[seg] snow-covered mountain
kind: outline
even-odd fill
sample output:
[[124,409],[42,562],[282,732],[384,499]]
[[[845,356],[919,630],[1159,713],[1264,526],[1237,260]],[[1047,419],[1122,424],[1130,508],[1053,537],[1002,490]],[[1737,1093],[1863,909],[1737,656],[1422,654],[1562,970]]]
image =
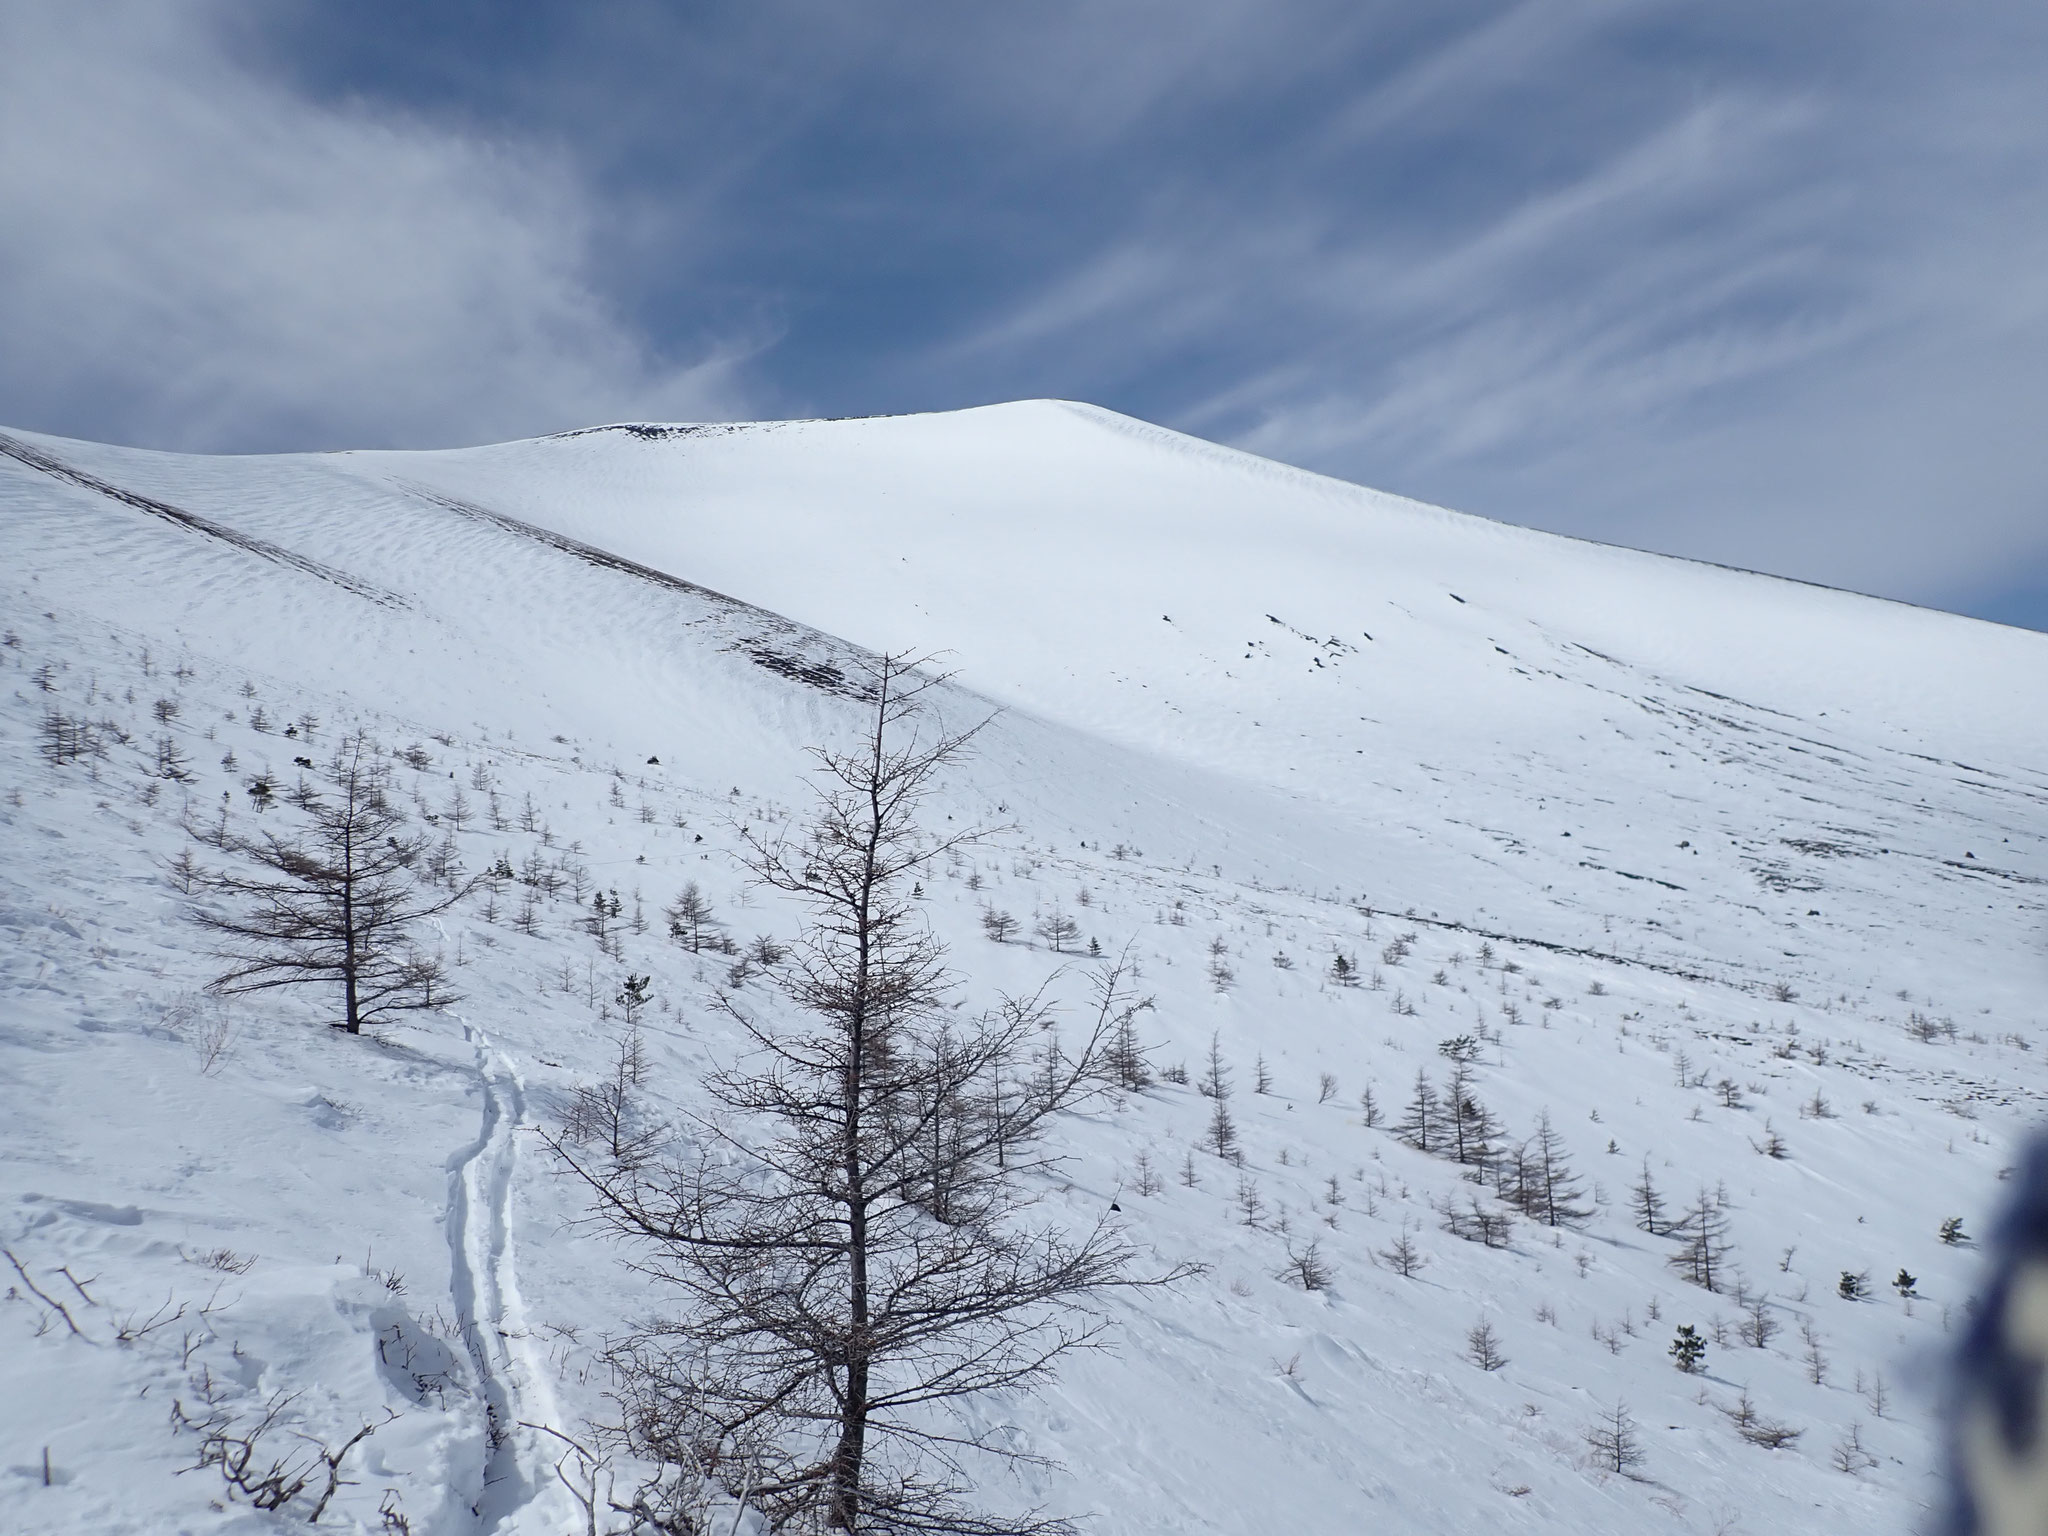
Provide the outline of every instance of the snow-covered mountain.
[[[1114,1200],[1140,1248],[1205,1275],[1115,1302],[1116,1349],[1075,1359],[1054,1389],[981,1409],[1061,1468],[992,1469],[988,1504],[1095,1516],[1100,1532],[1908,1531],[1930,1495],[1935,1410],[1914,1384],[1963,1318],[1977,1260],[1939,1227],[1982,1228],[2048,1083],[2037,1053],[2048,959],[2048,637],[1781,580],[1546,536],[1357,489],[1078,405],[1032,401],[937,416],[725,426],[619,426],[467,451],[202,458],[0,435],[0,1072],[7,1391],[0,1393],[0,1527],[71,1532],[260,1530],[300,1521],[311,1495],[262,1515],[197,1460],[202,1387],[243,1424],[286,1393],[272,1442],[339,1445],[366,1423],[323,1524],[432,1533],[582,1529],[554,1466],[604,1401],[604,1333],[663,1304],[596,1235],[536,1138],[613,1050],[620,979],[652,974],[650,1102],[681,1115],[738,1042],[709,999],[735,986],[772,1011],[761,981],[670,941],[658,912],[694,880],[730,936],[788,935],[796,921],[731,861],[738,831],[802,814],[808,745],[845,739],[863,712],[846,681],[871,651],[940,652],[949,719],[994,718],[937,813],[1012,827],[927,892],[970,1008],[1040,984],[1083,1006],[1091,943],[1137,960],[1154,1067],[1201,1069],[1214,1039],[1234,1075],[1243,1167],[1202,1149],[1210,1105],[1170,1078],[1067,1119],[1041,1214],[1087,1222]],[[359,727],[391,752],[407,810],[465,869],[519,872],[434,921],[460,1002],[368,1040],[340,1037],[317,990],[219,1003],[201,990],[218,969],[173,865],[208,827],[289,830],[297,812],[250,796]],[[1457,1215],[1486,1189],[1393,1133],[1420,1070],[1441,1086],[1459,1036],[1475,1042],[1474,1090],[1516,1142],[1549,1113],[1593,1207],[1562,1228],[1516,1216],[1494,1247]],[[1630,1209],[1645,1164],[1675,1211],[1706,1190],[1727,1220],[1739,1292],[1691,1285]],[[1586,1431],[1626,1401],[1645,1455],[1633,1478],[1594,1465]],[[572,906],[594,888],[622,894],[624,931],[602,950]],[[1313,1236],[1331,1282],[1307,1291],[1280,1272]],[[1745,1392],[1760,1420],[1803,1432],[1772,1450],[1730,1419]],[[1666,1352],[1679,1323],[1708,1340],[1703,1372],[1681,1373]],[[40,751],[57,716],[97,739],[64,764]],[[1077,955],[1030,936],[1055,911],[1078,924]],[[1507,1364],[1481,1370],[1467,1337],[1484,1320]],[[1404,1277],[1386,1256],[1404,1233],[1426,1263]],[[987,909],[1019,919],[1010,943],[984,935]]]

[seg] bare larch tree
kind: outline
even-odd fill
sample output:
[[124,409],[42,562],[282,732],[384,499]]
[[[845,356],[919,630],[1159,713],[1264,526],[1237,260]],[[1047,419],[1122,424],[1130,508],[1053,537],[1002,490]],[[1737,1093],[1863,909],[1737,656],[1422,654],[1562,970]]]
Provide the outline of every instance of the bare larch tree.
[[412,940],[417,923],[453,906],[471,887],[425,894],[411,875],[425,848],[424,837],[399,835],[404,819],[389,801],[374,746],[360,732],[343,740],[325,772],[329,790],[296,797],[311,824],[301,839],[266,832],[257,838],[222,838],[222,847],[257,866],[254,874],[229,870],[207,876],[206,887],[229,901],[228,909],[196,908],[194,919],[226,941],[220,954],[230,965],[210,986],[216,992],[237,993],[308,984],[337,985],[343,997],[338,1027],[354,1034],[400,1011],[445,1005],[458,999],[443,987],[440,962],[420,952]]
[[1049,1119],[1115,1082],[1114,1036],[1127,996],[1113,977],[1086,1040],[1062,1050],[1041,997],[1007,1001],[977,1020],[950,1007],[958,986],[920,908],[920,876],[977,833],[927,835],[918,808],[974,733],[946,731],[928,707],[933,680],[892,656],[871,667],[867,724],[852,750],[817,750],[818,805],[800,835],[743,834],[751,874],[806,910],[804,933],[773,973],[785,1007],[761,1014],[727,1001],[751,1047],[707,1082],[717,1111],[686,1126],[671,1157],[646,1167],[601,1163],[564,1144],[555,1150],[591,1187],[595,1220],[627,1242],[633,1266],[673,1297],[674,1311],[639,1325],[610,1348],[621,1415],[614,1443],[662,1469],[626,1505],[642,1529],[690,1532],[706,1478],[760,1512],[776,1531],[1019,1533],[1069,1530],[1059,1519],[989,1515],[969,1501],[971,1454],[1019,1455],[1001,1433],[950,1409],[977,1395],[1044,1382],[1065,1353],[1099,1340],[1105,1287],[1143,1283],[1126,1273],[1132,1250],[1107,1215],[1076,1231],[1022,1221],[1029,1186],[1052,1162],[1038,1140]]

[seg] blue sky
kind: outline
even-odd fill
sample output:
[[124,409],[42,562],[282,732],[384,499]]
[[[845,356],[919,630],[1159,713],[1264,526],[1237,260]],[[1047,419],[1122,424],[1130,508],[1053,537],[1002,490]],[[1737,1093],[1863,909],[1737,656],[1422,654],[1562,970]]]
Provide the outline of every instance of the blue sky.
[[835,0],[708,2],[17,0],[0,18],[0,422],[76,435],[201,450],[455,444],[614,419],[871,414],[1052,394],[1081,399],[1387,489],[1515,522],[1761,569],[2048,629],[2048,7],[2027,3],[1347,0],[1042,0],[1022,6]]

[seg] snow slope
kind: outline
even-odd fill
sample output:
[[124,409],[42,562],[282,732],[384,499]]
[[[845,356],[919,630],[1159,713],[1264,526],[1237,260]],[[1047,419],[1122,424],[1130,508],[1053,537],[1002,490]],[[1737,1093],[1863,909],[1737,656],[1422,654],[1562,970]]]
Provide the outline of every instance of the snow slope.
[[[791,925],[730,863],[735,826],[801,813],[805,747],[858,723],[843,681],[863,647],[944,652],[954,719],[1001,710],[941,810],[1016,828],[930,893],[973,1006],[1047,976],[1078,1006],[1086,961],[982,937],[984,905],[1033,921],[1056,908],[1140,963],[1157,1065],[1200,1067],[1213,1035],[1234,1071],[1245,1167],[1200,1150],[1208,1104],[1172,1081],[1071,1119],[1049,1214],[1088,1220],[1114,1197],[1146,1249],[1211,1264],[1202,1280],[1123,1304],[1119,1350],[1078,1360],[1052,1393],[986,1408],[1066,1470],[992,1471],[989,1502],[1097,1515],[1101,1531],[1908,1530],[1928,1495],[1932,1409],[1908,1384],[1962,1316],[1973,1258],[1934,1236],[1949,1215],[1981,1228],[2036,1105],[2048,876],[2048,637],[1782,581],[1544,536],[1341,485],[1078,405],[1032,402],[936,416],[718,427],[619,427],[473,450],[209,460],[10,434],[0,439],[0,927],[0,1093],[5,1095],[8,1390],[0,1403],[0,1526],[49,1531],[268,1530],[195,1456],[196,1379],[244,1422],[283,1393],[280,1423],[334,1446],[368,1423],[325,1522],[381,1530],[384,1504],[421,1532],[567,1530],[579,1515],[554,1466],[604,1401],[593,1355],[606,1329],[660,1304],[588,1232],[533,1136],[610,1049],[610,996],[626,970],[655,974],[653,1095],[674,1115],[733,1044],[706,999],[742,979],[665,939],[657,909],[694,878],[738,938]],[[167,866],[216,816],[283,827],[244,787],[360,725],[394,751],[412,804],[471,871],[495,861],[617,889],[650,920],[605,956],[560,895],[505,893],[449,913],[436,936],[465,1000],[375,1043],[332,1036],[322,997],[207,1001],[211,965]],[[1388,1133],[1419,1068],[1442,1080],[1441,1040],[1482,1038],[1478,1091],[1518,1139],[1548,1109],[1597,1201],[1576,1229],[1517,1222],[1506,1248],[1460,1240],[1441,1213],[1476,1187]],[[1777,1332],[1743,1344],[1737,1300],[1686,1284],[1627,1209],[1644,1158],[1674,1204],[1723,1188],[1741,1271]],[[1641,1482],[1589,1466],[1583,1431],[1620,1398],[1643,1427]],[[51,707],[105,722],[102,757],[59,768],[36,758],[37,722]],[[1742,1441],[1721,1411],[1746,1385],[1761,1411],[1806,1432],[1775,1452]],[[1680,1375],[1664,1352],[1678,1321],[1710,1334],[1706,1375]],[[1311,1293],[1277,1276],[1312,1234],[1335,1277]],[[1466,1332],[1487,1317],[1510,1362],[1491,1373],[1466,1359]],[[1382,1257],[1404,1229],[1429,1263],[1404,1279]],[[154,776],[163,736],[191,760],[190,783]],[[1837,1275],[1869,1269],[1878,1299],[1841,1300]],[[1364,986],[1330,978],[1338,951],[1360,961]],[[1852,1428],[1875,1465],[1837,1468]],[[1923,1300],[1884,1283],[1906,1266]]]

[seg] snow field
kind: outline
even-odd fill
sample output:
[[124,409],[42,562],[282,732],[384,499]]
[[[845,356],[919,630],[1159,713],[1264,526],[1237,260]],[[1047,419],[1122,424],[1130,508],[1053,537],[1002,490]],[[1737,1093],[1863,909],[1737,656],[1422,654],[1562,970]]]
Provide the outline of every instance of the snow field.
[[[16,1284],[0,1445],[0,1524],[46,1531],[269,1530],[167,1421],[202,1372],[242,1422],[288,1392],[287,1427],[331,1447],[368,1422],[326,1523],[379,1531],[387,1502],[419,1532],[562,1530],[575,1516],[551,1436],[603,1413],[602,1335],[662,1302],[589,1233],[536,1138],[612,1050],[621,976],[653,974],[647,1113],[683,1122],[704,1069],[739,1047],[710,1001],[724,987],[772,1010],[760,983],[666,938],[659,908],[696,880],[733,938],[788,934],[791,917],[745,887],[729,858],[735,829],[801,814],[803,746],[852,727],[858,706],[789,672],[929,627],[963,667],[949,714],[1011,703],[933,814],[1014,826],[928,889],[971,1009],[1046,978],[1079,1015],[1092,940],[1136,960],[1153,1066],[1189,1072],[1068,1121],[1065,1174],[1039,1191],[1047,1219],[1089,1221],[1112,1199],[1158,1264],[1202,1259],[1201,1279],[1112,1298],[1121,1342],[1073,1362],[1054,1391],[978,1408],[1065,1471],[988,1469],[991,1504],[1089,1513],[1115,1531],[1905,1530],[1929,1491],[1933,1409],[1915,1384],[1963,1316],[1974,1260],[1934,1235],[1949,1215],[1981,1230],[2039,1098],[2040,759],[2033,720],[1997,717],[1996,691],[2039,678],[2039,648],[1959,621],[1688,568],[1674,582],[1732,589],[1786,634],[1828,639],[1816,660],[1736,658],[1762,696],[1742,703],[1702,659],[1711,647],[1600,615],[1579,632],[1510,556],[1533,547],[1560,572],[1582,551],[1483,525],[1509,553],[1428,574],[1459,597],[1401,639],[1405,670],[1309,663],[1303,634],[1221,609],[1281,610],[1222,526],[1172,559],[1210,585],[1130,600],[1178,614],[1159,639],[1082,581],[1036,629],[1011,599],[1052,581],[1003,544],[1007,586],[972,576],[991,522],[960,532],[955,562],[909,596],[883,579],[882,550],[939,559],[953,487],[923,459],[908,479],[937,487],[892,523],[907,434],[964,477],[1065,452],[1076,484],[1143,482],[1125,428],[1086,452],[971,419],[847,425],[840,458],[780,451],[822,427],[658,440],[613,434],[404,460],[405,476],[720,590],[667,588],[407,494],[386,456],[198,462],[60,444],[75,461],[396,593],[395,608],[0,461],[9,569],[0,669],[0,1080],[6,1087],[5,1244],[81,1331]],[[291,824],[290,808],[253,809],[245,783],[362,727],[390,751],[400,798],[475,873],[496,861],[565,883],[552,895],[514,879],[446,914],[433,938],[465,999],[373,1041],[337,1037],[325,998],[280,992],[219,1006],[199,994],[212,969],[167,867],[227,801],[235,826]],[[1457,1036],[1479,1042],[1474,1090],[1518,1141],[1547,1109],[1595,1206],[1582,1228],[1516,1220],[1499,1249],[1445,1231],[1443,1207],[1486,1191],[1391,1135],[1419,1068],[1441,1086]],[[1672,1205],[1725,1186],[1736,1267],[1780,1329],[1753,1348],[1734,1299],[1688,1285],[1627,1209],[1644,1158]],[[826,471],[862,517],[859,580],[827,580],[837,540],[777,509],[819,505]],[[1664,562],[1602,550],[1572,582],[1657,609]],[[1201,1147],[1213,1106],[1195,1089],[1213,1036],[1231,1073],[1242,1168]],[[1641,1426],[1641,1482],[1589,1466],[1585,1431],[1619,1399]],[[45,709],[115,722],[100,757],[53,767],[35,755]],[[1298,481],[1187,453],[1152,502],[1181,506],[1225,470],[1262,492]],[[626,900],[614,953],[577,927],[568,868]],[[655,454],[712,447],[732,458],[663,469],[671,502],[718,516],[639,522]],[[1411,566],[1457,561],[1464,522],[1433,512],[1392,545]],[[1780,1451],[1743,1442],[1723,1412],[1746,1387],[1759,1411],[1804,1433]],[[1843,635],[1903,661],[1888,685],[1841,686]],[[1705,1373],[1679,1374],[1665,1351],[1680,1321],[1709,1337]],[[1116,535],[1073,568],[1153,581]],[[1056,909],[1079,924],[1078,954],[1052,955],[1032,928]],[[1331,1274],[1314,1292],[1281,1276],[1311,1237]],[[1371,752],[1339,750],[1341,713],[1375,713]],[[1508,1364],[1472,1365],[1465,1335],[1491,1320]],[[1232,675],[1289,645],[1296,684]],[[1335,527],[1368,495],[1317,486],[1311,498]],[[153,776],[160,735],[186,753],[189,785]],[[1383,1256],[1405,1231],[1427,1263],[1404,1279]],[[1833,1454],[1853,1428],[1875,1464],[1844,1473]],[[1034,536],[1073,554],[1083,534],[1042,518]],[[983,936],[987,908],[1019,919],[1016,943]],[[1872,1300],[1836,1296],[1838,1274],[1869,1270]],[[1800,1324],[1819,1336],[1824,1380],[1813,1382]],[[1216,631],[1167,654],[1192,614]]]

